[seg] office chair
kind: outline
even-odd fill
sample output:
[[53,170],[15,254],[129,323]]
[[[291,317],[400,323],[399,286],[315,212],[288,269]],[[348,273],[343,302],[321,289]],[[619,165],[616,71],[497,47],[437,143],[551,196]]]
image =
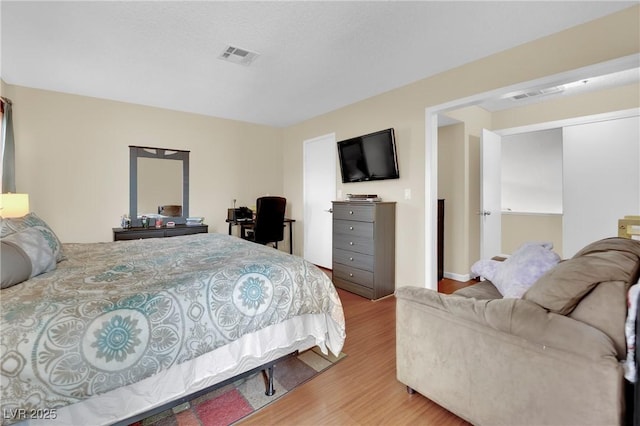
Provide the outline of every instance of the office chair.
[[286,205],[286,199],[282,197],[272,196],[259,197],[256,201],[256,215],[253,227],[243,226],[241,233],[242,238],[261,244],[265,245],[269,243],[274,243],[276,249],[278,241],[284,240],[284,217]]

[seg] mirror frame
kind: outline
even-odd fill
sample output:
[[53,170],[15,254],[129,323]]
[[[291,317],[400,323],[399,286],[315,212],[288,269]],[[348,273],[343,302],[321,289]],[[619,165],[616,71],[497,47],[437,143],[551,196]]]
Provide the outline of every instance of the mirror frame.
[[177,224],[186,224],[186,219],[189,215],[189,155],[190,151],[152,147],[134,146],[130,145],[130,188],[129,213],[132,227],[142,227],[141,220],[137,218],[138,198],[138,158],[144,157],[149,158],[173,160],[182,161],[182,216],[171,219]]

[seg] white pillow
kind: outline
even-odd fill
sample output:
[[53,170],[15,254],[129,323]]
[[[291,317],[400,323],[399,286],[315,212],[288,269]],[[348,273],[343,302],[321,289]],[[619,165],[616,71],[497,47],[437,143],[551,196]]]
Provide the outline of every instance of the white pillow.
[[560,260],[560,256],[556,253],[552,251],[552,244],[548,243],[528,242],[519,247],[515,252],[498,266],[496,272],[491,280],[494,285],[505,298],[521,298],[524,293],[545,273],[556,265]]

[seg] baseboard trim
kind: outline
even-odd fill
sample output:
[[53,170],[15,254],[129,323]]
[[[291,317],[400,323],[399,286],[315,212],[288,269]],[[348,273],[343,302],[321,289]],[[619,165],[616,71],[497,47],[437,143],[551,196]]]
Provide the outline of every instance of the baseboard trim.
[[443,274],[444,278],[446,278],[461,282],[466,282],[470,280],[471,279],[470,274],[459,274],[448,272],[444,272]]

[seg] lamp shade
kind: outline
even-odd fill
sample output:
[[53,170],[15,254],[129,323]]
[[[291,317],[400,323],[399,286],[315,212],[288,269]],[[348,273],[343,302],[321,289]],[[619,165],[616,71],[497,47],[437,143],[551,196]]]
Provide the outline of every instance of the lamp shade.
[[20,217],[24,216],[29,213],[29,198],[28,194],[4,193],[0,195],[0,216],[5,218]]

